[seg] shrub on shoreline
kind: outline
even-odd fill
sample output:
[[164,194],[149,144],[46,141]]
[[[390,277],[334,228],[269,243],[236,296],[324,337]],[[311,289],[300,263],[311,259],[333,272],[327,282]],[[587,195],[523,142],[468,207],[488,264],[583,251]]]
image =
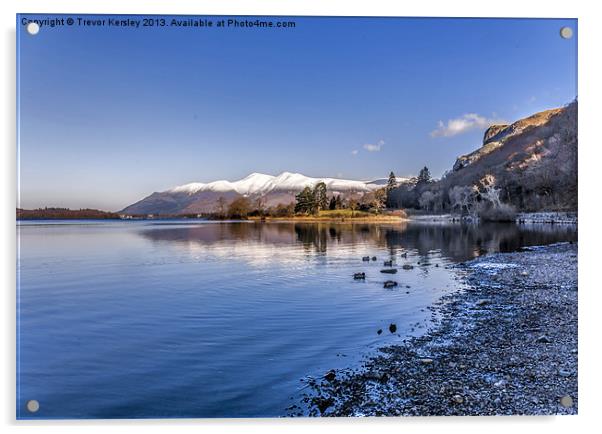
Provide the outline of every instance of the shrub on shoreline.
[[483,221],[494,222],[514,222],[516,218],[517,213],[515,208],[508,204],[502,203],[496,207],[490,206],[479,210],[478,214],[479,218]]

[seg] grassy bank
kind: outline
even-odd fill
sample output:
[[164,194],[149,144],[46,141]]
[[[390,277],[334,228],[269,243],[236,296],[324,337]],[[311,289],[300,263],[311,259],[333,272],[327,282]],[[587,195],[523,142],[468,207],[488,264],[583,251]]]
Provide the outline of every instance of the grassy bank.
[[378,214],[362,211],[354,211],[346,209],[344,210],[324,210],[319,212],[315,215],[297,215],[278,217],[262,216],[250,216],[248,220],[261,221],[289,221],[312,222],[356,222],[360,223],[381,222],[399,222],[408,220],[404,211],[387,212]]

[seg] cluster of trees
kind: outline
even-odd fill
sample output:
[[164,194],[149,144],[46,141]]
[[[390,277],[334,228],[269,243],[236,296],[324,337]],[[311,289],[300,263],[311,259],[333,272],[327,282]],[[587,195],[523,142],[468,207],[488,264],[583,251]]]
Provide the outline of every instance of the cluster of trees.
[[516,207],[507,201],[502,200],[506,192],[500,185],[495,176],[491,174],[484,174],[477,182],[466,185],[455,185],[447,182],[448,174],[444,175],[441,180],[432,180],[429,169],[425,166],[416,177],[396,188],[390,192],[389,201],[392,207],[399,208],[411,208],[428,212],[439,213],[447,212],[459,214],[464,216],[474,215],[486,220],[508,221],[513,220],[516,213]]
[[428,212],[439,213],[448,212],[463,215],[477,215],[486,220],[513,220],[516,212],[516,207],[509,203],[502,201],[505,192],[494,175],[490,174],[483,175],[477,182],[466,185],[455,185],[447,181],[449,174],[444,175],[441,180],[433,180],[429,169],[425,166],[420,171],[418,176],[405,183],[390,190],[388,196],[388,205],[393,208],[417,209]]
[[[395,185],[391,188],[388,188],[387,205],[392,208],[404,208],[425,209],[432,206],[431,201],[431,193],[428,193],[431,189],[433,182],[429,168],[425,166],[419,171],[419,175],[400,185]],[[424,198],[421,197],[424,193],[427,193]],[[429,211],[436,211],[433,208]]]
[[361,211],[372,212],[378,214],[386,207],[387,197],[387,189],[384,188],[358,195],[352,195],[344,200],[340,195],[333,195],[328,197],[327,187],[325,183],[320,182],[313,187],[305,187],[296,197],[294,212],[301,215],[315,215],[324,210],[342,210]]
[[295,203],[283,204],[277,204],[276,206],[268,207],[265,206],[265,200],[262,196],[253,200],[246,197],[238,197],[228,204],[225,198],[218,197],[216,210],[214,217],[223,219],[227,218],[232,219],[245,219],[249,217],[285,217],[294,215]]
[[299,193],[295,196],[296,202],[294,212],[298,214],[317,214],[320,210],[324,210],[329,208],[330,201],[327,195],[327,185],[323,182],[319,182],[312,188],[308,186],[306,187]]
[[451,210],[459,213],[463,215],[477,215],[485,220],[500,221],[513,221],[516,215],[516,208],[511,204],[502,202],[501,197],[502,190],[496,186],[497,182],[495,176],[491,174],[487,174],[480,179],[477,183],[471,186],[455,186],[448,190],[448,195]]

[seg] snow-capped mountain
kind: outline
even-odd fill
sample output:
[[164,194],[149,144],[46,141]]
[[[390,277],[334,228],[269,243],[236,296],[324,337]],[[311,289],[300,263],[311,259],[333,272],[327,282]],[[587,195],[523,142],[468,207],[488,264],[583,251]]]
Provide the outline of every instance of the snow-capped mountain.
[[[125,208],[120,212],[128,214],[160,214],[199,213],[215,211],[217,198],[222,197],[228,202],[239,196],[253,198],[262,198],[265,202],[265,206],[272,206],[280,203],[287,204],[293,201],[295,195],[307,186],[312,187],[321,181],[326,184],[328,193],[345,196],[369,192],[383,187],[388,182],[386,178],[368,181],[349,180],[333,178],[313,178],[297,173],[284,172],[276,176],[258,173],[253,173],[238,181],[221,180],[207,183],[200,183],[196,182],[178,186],[162,192],[156,192],[136,203]],[[406,178],[398,178],[398,182],[404,182]]]
[[244,196],[255,195],[264,195],[276,190],[282,190],[286,191],[290,190],[299,191],[308,186],[312,187],[319,182],[324,182],[329,191],[345,192],[348,191],[369,191],[379,187],[376,185],[360,181],[347,180],[331,178],[312,178],[301,174],[285,172],[277,176],[268,175],[259,173],[253,173],[246,177],[240,180],[232,182],[223,180],[206,183],[192,183],[176,187],[167,191],[177,193],[185,192],[191,194],[202,191],[223,192],[233,191]]

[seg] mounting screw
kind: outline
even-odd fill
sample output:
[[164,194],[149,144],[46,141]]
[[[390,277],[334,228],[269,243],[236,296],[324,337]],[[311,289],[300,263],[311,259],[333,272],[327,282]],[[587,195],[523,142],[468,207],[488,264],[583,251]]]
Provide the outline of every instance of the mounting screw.
[[28,400],[26,404],[27,410],[32,413],[34,413],[38,411],[40,406],[38,401],[36,400]]
[[560,30],[560,36],[564,39],[571,39],[573,35],[573,31],[572,28],[568,27],[562,27]]
[[31,22],[27,24],[26,28],[27,32],[31,35],[35,35],[39,33],[40,29],[40,27],[37,23],[33,22]]

